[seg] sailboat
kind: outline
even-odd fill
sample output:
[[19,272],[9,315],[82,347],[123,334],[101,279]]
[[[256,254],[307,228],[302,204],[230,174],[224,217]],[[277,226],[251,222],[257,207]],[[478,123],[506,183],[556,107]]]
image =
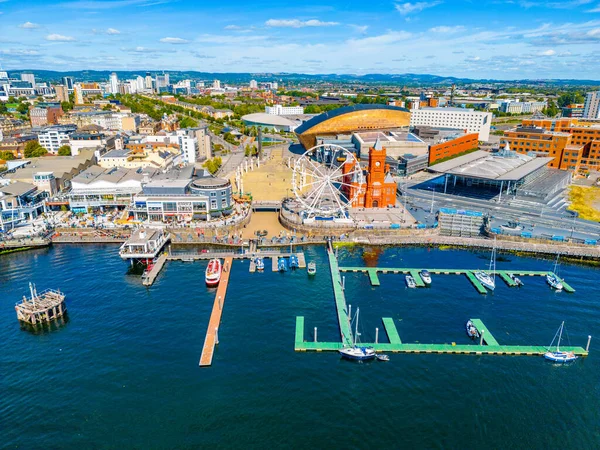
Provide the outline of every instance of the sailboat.
[[566,363],[574,361],[579,357],[572,352],[559,351],[561,350],[559,348],[562,337],[562,333],[564,328],[564,320],[559,329],[555,335],[549,347],[550,348],[553,344],[558,335],[558,340],[555,351],[549,351],[544,354],[544,358],[554,362],[562,363]]
[[371,360],[375,358],[376,354],[374,349],[370,347],[362,347],[358,346],[360,333],[358,331],[359,308],[357,308],[355,320],[355,332],[354,334],[353,345],[349,347],[342,348],[339,352],[343,358],[358,361]]
[[546,274],[546,281],[550,286],[558,291],[562,291],[563,287],[562,281],[557,274],[558,270],[559,262],[559,254],[558,254],[554,265],[553,272]]
[[495,281],[496,259],[496,241],[494,238],[494,245],[492,250],[490,262],[488,272],[482,271],[480,270],[473,273],[479,282],[486,288],[494,292],[495,286]]

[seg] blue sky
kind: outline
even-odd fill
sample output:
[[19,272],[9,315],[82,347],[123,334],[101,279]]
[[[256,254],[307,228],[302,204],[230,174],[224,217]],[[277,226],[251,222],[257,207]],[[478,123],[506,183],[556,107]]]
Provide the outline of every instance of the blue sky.
[[0,63],[4,69],[82,70],[86,69],[127,70],[190,70],[224,72],[368,73],[427,73],[445,76],[506,79],[527,78],[551,78],[600,79],[600,0],[500,0],[490,1],[444,0],[418,1],[297,0],[293,2],[262,0],[250,1],[142,0],[0,0]]

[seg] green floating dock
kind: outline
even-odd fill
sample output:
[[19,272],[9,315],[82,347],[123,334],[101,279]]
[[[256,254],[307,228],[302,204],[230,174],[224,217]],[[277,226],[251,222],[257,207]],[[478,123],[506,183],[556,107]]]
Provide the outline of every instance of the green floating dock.
[[[428,269],[406,268],[368,267],[338,267],[339,271],[344,272],[360,272],[367,273],[373,286],[379,286],[380,282],[376,273],[410,274],[415,280],[417,287],[426,287],[425,283],[421,280],[420,273],[423,270],[427,270],[432,274],[441,275],[466,275],[478,292],[485,295],[487,292],[486,288],[474,277],[473,273],[480,269]],[[517,270],[513,271],[499,270],[495,272],[508,286],[513,287],[518,285],[507,275],[510,273],[516,276],[541,276],[545,277],[548,273],[553,273],[546,271],[527,271]],[[563,289],[567,293],[575,293],[574,289],[562,279]],[[489,273],[488,269],[481,271]]]
[[377,274],[377,270],[376,269],[374,270],[368,270],[368,272],[367,272],[372,286],[380,286],[380,281]]
[[481,333],[483,333],[483,341],[486,345],[491,346],[498,346],[500,345],[480,319],[470,319],[473,324],[477,329]]
[[465,273],[466,275],[469,280],[480,294],[487,294],[487,290],[479,281],[471,271],[466,271]]
[[335,301],[342,343],[345,345],[352,345],[353,341],[352,334],[344,292],[342,286],[342,282],[336,258],[333,251],[329,250],[328,253]]
[[396,327],[392,318],[382,318],[383,323],[389,340],[391,344],[400,344],[402,343]]

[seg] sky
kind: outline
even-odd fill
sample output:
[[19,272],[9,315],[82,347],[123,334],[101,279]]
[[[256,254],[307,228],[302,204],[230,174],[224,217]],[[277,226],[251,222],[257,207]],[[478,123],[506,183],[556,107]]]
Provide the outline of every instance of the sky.
[[0,64],[4,70],[41,69],[63,71],[78,70],[192,70],[209,72],[292,73],[324,74],[412,73],[474,78],[513,79],[600,79],[600,0],[436,0],[396,1],[374,0],[217,1],[183,0],[0,0]]

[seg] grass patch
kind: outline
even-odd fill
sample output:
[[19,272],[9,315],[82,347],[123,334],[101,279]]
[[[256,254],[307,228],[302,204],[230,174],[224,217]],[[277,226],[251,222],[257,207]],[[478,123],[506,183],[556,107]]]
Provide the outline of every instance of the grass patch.
[[600,188],[593,187],[571,186],[569,189],[569,200],[572,202],[568,209],[572,211],[576,211],[579,215],[579,217],[585,220],[600,222]]

